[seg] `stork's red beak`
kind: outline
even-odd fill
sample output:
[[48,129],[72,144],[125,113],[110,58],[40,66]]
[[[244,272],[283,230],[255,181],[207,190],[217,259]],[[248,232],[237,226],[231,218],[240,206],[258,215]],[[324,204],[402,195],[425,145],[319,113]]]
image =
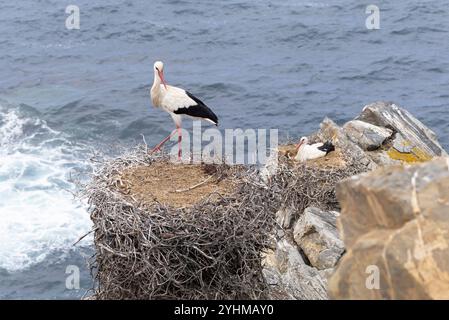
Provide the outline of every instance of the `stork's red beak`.
[[159,71],[158,69],[158,74],[161,80],[161,81],[163,84],[165,88],[166,89],[167,89],[167,85],[165,81],[163,71]]
[[299,150],[300,147],[303,143],[303,141],[300,141],[296,146],[296,150]]

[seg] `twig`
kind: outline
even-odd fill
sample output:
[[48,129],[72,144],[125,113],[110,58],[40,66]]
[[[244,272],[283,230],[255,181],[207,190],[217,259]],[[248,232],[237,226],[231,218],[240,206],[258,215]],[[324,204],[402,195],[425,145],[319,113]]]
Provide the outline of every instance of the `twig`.
[[145,147],[145,151],[147,154],[148,150],[148,145],[145,138],[144,134],[141,134]]
[[211,175],[203,181],[188,188],[184,189],[179,189],[175,190],[175,192],[180,193],[190,191],[201,186],[205,184],[213,177],[215,176]]
[[90,231],[78,239],[73,245],[74,246],[77,244],[86,237],[90,234],[94,232],[96,230],[92,230]]

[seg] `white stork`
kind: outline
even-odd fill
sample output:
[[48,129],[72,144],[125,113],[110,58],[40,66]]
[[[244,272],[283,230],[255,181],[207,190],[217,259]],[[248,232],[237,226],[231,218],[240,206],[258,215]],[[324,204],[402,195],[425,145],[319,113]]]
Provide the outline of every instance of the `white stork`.
[[177,87],[171,86],[166,84],[164,76],[164,63],[158,60],[154,65],[154,81],[151,90],[151,98],[153,106],[162,109],[170,114],[176,126],[177,130],[174,130],[173,132],[158,144],[151,152],[152,153],[160,149],[162,145],[172,137],[176,131],[178,132],[178,157],[181,158],[181,145],[182,135],[181,128],[183,115],[202,119],[218,125],[218,118],[209,107],[208,107],[200,100],[185,90]]
[[332,151],[336,150],[334,146],[329,140],[325,143],[317,143],[310,145],[307,143],[309,142],[307,137],[302,137],[299,143],[296,147],[297,151],[295,158],[295,160],[302,162],[309,160],[314,159],[320,158],[325,156]]

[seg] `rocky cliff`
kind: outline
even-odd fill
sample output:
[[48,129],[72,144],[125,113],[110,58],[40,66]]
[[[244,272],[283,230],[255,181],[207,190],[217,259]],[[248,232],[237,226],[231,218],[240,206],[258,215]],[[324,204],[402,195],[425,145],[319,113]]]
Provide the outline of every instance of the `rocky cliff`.
[[342,211],[339,221],[339,229],[347,250],[329,283],[330,297],[342,299],[449,299],[449,157],[443,157],[427,163],[413,166],[394,166],[381,168],[371,173],[358,176],[342,182],[338,190]]
[[[350,299],[379,298],[440,298],[449,296],[447,250],[449,211],[448,205],[449,183],[448,159],[441,158],[432,162],[427,162],[435,158],[447,156],[433,132],[406,110],[393,103],[378,102],[366,106],[360,115],[340,127],[327,117],[321,124],[320,130],[309,138],[320,141],[331,140],[342,153],[349,154],[354,164],[369,173],[343,180],[336,187],[339,202],[342,207],[341,213],[313,206],[299,212],[281,207],[277,213],[278,231],[276,248],[265,256],[265,276],[272,288],[271,297],[275,299],[322,299],[335,298]],[[371,290],[377,286],[375,273],[378,269],[380,280],[379,289]],[[410,165],[422,163],[419,167]]]

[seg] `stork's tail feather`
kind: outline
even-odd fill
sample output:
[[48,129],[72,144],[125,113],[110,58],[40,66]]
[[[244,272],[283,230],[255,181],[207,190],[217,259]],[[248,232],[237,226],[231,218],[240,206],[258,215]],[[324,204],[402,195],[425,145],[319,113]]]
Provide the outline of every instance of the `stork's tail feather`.
[[333,151],[335,151],[335,146],[329,141],[328,141],[324,143],[322,147],[320,147],[320,151],[321,150],[324,152],[326,152],[326,155]]

